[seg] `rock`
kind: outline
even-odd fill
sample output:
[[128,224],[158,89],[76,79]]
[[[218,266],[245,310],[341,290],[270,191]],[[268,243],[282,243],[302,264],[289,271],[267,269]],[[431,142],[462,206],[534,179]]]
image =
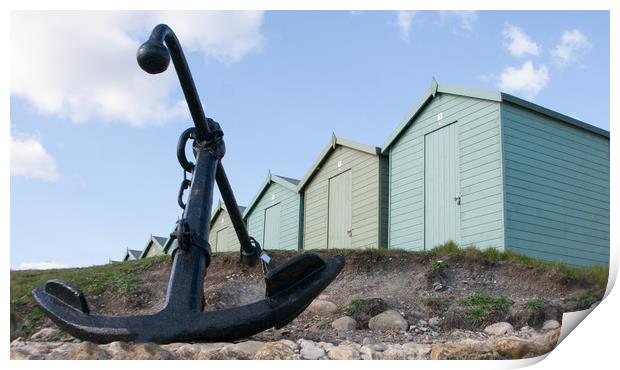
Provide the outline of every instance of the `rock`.
[[169,352],[162,348],[158,345],[153,343],[145,343],[143,344],[136,344],[132,345],[131,350],[127,359],[144,360],[169,360],[174,359],[174,356]]
[[13,340],[24,336],[23,329],[23,324],[18,320],[17,315],[15,315],[12,311],[10,314],[10,340],[13,341]]
[[106,350],[110,358],[116,360],[161,360],[174,359],[173,354],[155,343],[131,344],[116,341],[109,344],[100,346],[100,348]]
[[415,310],[410,310],[406,315],[407,320],[411,322],[415,322],[419,320],[421,320],[425,318],[425,314],[419,311]]
[[444,288],[442,284],[438,282],[435,282],[433,285],[433,290],[435,291],[439,291],[443,289]]
[[542,326],[542,331],[545,331],[560,328],[561,326],[561,325],[558,321],[554,320],[548,320],[544,322]]
[[360,358],[359,350],[362,348],[357,344],[344,342],[339,345],[330,348],[328,352],[329,358],[333,360],[355,360]]
[[46,354],[49,353],[50,349],[47,345],[43,343],[30,342],[26,342],[21,339],[22,338],[18,338],[11,342],[10,349],[10,358],[16,360],[39,360],[46,359]]
[[64,334],[62,331],[56,328],[43,328],[31,336],[30,339],[31,341],[42,342],[48,342],[59,341]]
[[418,322],[418,326],[420,327],[424,327],[428,325],[428,322],[424,320],[419,320]]
[[362,345],[366,346],[367,345],[376,343],[376,339],[375,339],[371,337],[364,337],[362,341]]
[[69,360],[105,360],[111,358],[106,351],[95,344],[91,342],[82,342],[70,350],[65,354],[64,359]]
[[[196,360],[204,360],[217,359],[221,359],[223,355],[222,355],[221,351],[226,344],[224,343],[213,343],[208,345],[204,345],[200,347],[198,352],[193,354],[191,359]],[[176,357],[180,359],[185,359],[185,357],[180,357],[186,352],[180,352],[179,357]]]
[[501,355],[488,344],[484,342],[470,339],[467,339],[459,342],[438,344],[433,345],[431,351],[431,359],[436,360],[484,360],[501,359]]
[[539,352],[531,342],[517,337],[511,337],[507,338],[494,338],[488,343],[501,355],[510,359],[519,359],[538,356],[540,354],[534,354]]
[[369,320],[373,317],[385,311],[389,308],[387,304],[383,299],[379,298],[366,298],[362,299],[358,299],[352,300],[348,308],[348,315],[352,316],[357,322],[359,328],[367,328]]
[[297,348],[297,344],[289,340],[278,340],[280,341],[266,343],[258,350],[254,356],[253,360],[290,360],[299,359],[299,356],[296,352]]
[[365,360],[402,360],[423,359],[428,358],[431,351],[431,346],[429,345],[415,343],[413,342],[402,344],[382,344],[382,346],[372,345],[362,346],[359,352],[360,352],[361,358]]
[[[223,346],[220,350],[216,352],[211,354],[211,359],[241,359],[248,360],[253,359],[260,349],[267,343],[258,341],[243,341],[245,342],[227,344]],[[203,357],[207,355],[207,353],[203,353]]]
[[[65,342],[60,345],[49,352],[47,359],[56,360],[65,360],[68,353],[74,351],[76,347],[80,345],[83,342],[77,343]],[[106,357],[110,358],[109,357],[106,352]]]
[[440,323],[440,319],[437,317],[431,317],[433,318],[429,319],[428,324],[433,327],[439,327]]
[[355,330],[357,326],[357,322],[352,318],[348,316],[344,316],[335,320],[331,323],[331,327],[334,329],[339,331],[344,330]]
[[387,360],[405,360],[405,353],[403,350],[402,345],[398,344],[389,344],[386,349],[382,354],[382,359]]
[[200,350],[200,346],[198,345],[183,343],[173,343],[169,344],[163,345],[160,347],[162,348],[171,353],[172,353],[175,359],[192,359]]
[[500,336],[503,335],[511,334],[514,330],[513,326],[509,323],[505,322],[498,322],[485,327],[484,331],[489,334],[494,335]]
[[363,360],[379,360],[383,359],[383,355],[382,352],[376,350],[371,346],[367,346],[365,345],[361,347],[360,351],[360,355]]
[[517,359],[535,357],[543,355],[551,351],[556,346],[560,331],[560,327],[555,329],[550,329],[547,333],[536,336],[530,339],[525,339],[516,337],[500,338],[492,338],[489,343],[500,355],[512,359]]
[[405,355],[405,359],[411,360],[414,359],[428,359],[431,352],[431,346],[427,344],[423,344],[412,342],[402,344],[402,348]]
[[317,360],[323,358],[326,354],[324,350],[316,343],[310,340],[302,339],[298,341],[301,349],[300,352],[300,356],[302,359],[313,360]]
[[371,318],[368,324],[368,327],[373,330],[408,330],[408,324],[406,320],[397,312],[393,310],[387,310],[378,315]]
[[124,342],[116,341],[103,346],[101,347],[106,350],[109,355],[111,359],[120,360],[127,359],[128,353],[131,349],[129,344]]
[[308,307],[308,309],[310,312],[320,316],[325,316],[331,314],[337,310],[337,306],[332,302],[324,300],[315,299]]
[[437,337],[439,336],[439,332],[435,331],[431,331],[431,336],[433,337]]
[[561,329],[557,328],[558,329],[552,329],[540,335],[532,337],[532,343],[537,346],[540,346],[542,353],[546,353],[551,351],[557,344],[560,335]]

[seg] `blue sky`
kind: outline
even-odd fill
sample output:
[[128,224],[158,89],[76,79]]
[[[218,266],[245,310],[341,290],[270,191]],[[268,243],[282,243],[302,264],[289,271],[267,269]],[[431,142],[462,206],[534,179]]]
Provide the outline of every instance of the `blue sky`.
[[228,150],[223,162],[240,204],[249,203],[270,169],[274,173],[300,179],[334,132],[345,138],[380,146],[435,77],[439,82],[487,90],[501,90],[609,130],[609,13],[556,11],[534,12],[404,12],[370,11],[289,12],[281,11],[262,13],[172,12],[11,13],[11,267],[98,265],[123,256],[126,247],[142,250],[150,234],[167,236],[181,212],[175,200],[182,173],[175,157],[175,144],[181,131],[191,125],[173,70],[151,77],[138,69],[134,52],[157,22],[170,23],[183,44],[207,114],[222,124]]

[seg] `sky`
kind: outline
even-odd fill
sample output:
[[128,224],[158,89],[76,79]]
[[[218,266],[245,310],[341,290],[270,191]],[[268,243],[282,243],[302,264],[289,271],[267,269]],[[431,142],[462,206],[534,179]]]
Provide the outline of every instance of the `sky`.
[[11,13],[10,190],[10,268],[37,268],[85,266],[123,259],[126,248],[142,250],[151,235],[168,236],[181,212],[175,200],[183,174],[174,154],[179,134],[192,123],[173,69],[159,75],[147,75],[136,65],[135,52],[157,23],[169,23],[182,43],[207,115],[219,122],[224,130],[227,152],[223,162],[239,204],[246,205],[253,197],[269,172],[301,179],[333,134],[379,147],[431,84],[433,76],[438,82],[478,89],[507,92],[609,131],[609,13],[605,11],[459,11],[398,11],[148,12],[55,12],[15,12]]

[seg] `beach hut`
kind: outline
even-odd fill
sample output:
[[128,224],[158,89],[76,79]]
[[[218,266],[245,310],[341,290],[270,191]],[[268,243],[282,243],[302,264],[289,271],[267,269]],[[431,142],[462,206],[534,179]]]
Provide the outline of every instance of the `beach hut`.
[[380,154],[380,149],[374,146],[359,143],[332,135],[331,139],[298,185],[298,192],[303,193],[303,249],[348,248],[372,248],[385,247],[387,243],[387,158]]
[[243,213],[243,217],[248,229],[248,233],[258,241],[264,249],[281,249],[296,250],[301,248],[300,221],[301,197],[297,190],[299,180],[273,174],[269,172],[254,198],[249,204]]
[[164,254],[164,246],[167,240],[166,238],[158,236],[150,235],[150,236],[139,258],[140,259]]
[[545,260],[560,261],[575,265],[609,264],[609,132],[586,123],[505,93],[482,91],[440,84],[433,80],[429,88],[384,143],[382,153],[389,156],[389,247],[413,250],[426,250],[451,240],[462,246],[491,247],[513,251]]
[[128,249],[127,248],[126,253],[122,261],[124,262],[125,261],[136,260],[140,258],[141,252],[142,251],[136,250]]
[[[209,242],[212,252],[229,252],[233,251],[240,252],[240,244],[229,216],[224,203],[220,201],[212,214],[209,231]],[[245,207],[239,206],[240,213],[243,214]]]

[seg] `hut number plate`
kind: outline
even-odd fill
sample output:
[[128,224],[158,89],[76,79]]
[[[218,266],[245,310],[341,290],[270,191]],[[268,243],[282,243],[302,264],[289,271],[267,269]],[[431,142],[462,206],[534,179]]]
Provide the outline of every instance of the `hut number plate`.
[[439,112],[436,117],[439,125],[440,123],[441,125],[441,121],[443,118],[443,112]]
[[337,163],[337,168],[341,168],[342,166],[342,160],[339,160]]

